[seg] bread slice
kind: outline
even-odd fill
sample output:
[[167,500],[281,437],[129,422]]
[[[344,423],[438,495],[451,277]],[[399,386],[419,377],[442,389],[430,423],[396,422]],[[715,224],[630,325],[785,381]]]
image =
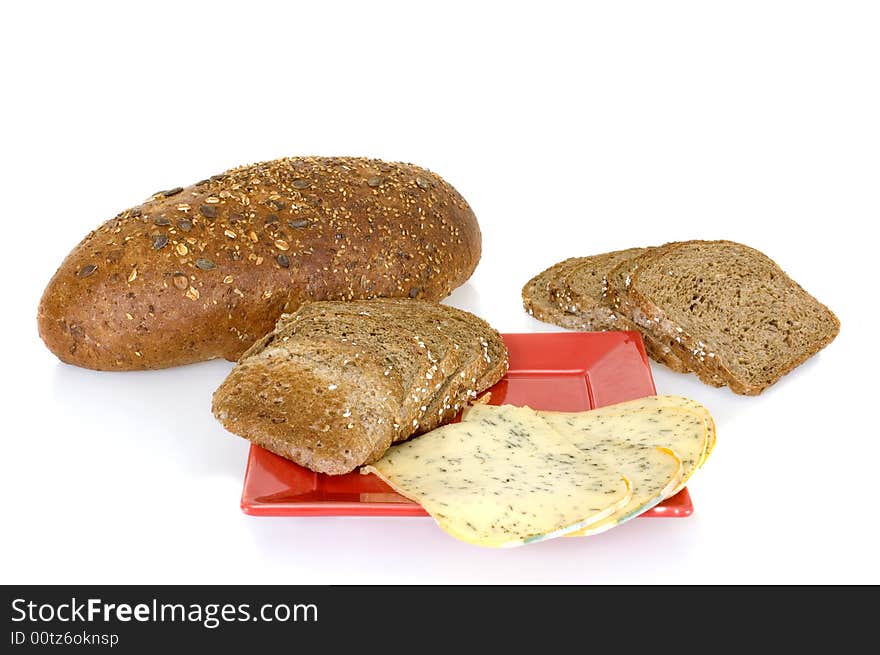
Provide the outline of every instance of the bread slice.
[[370,312],[375,315],[380,314],[392,320],[404,321],[407,326],[428,341],[436,334],[449,336],[458,346],[459,366],[442,382],[418,419],[416,434],[424,433],[454,418],[470,399],[474,398],[479,392],[492,386],[506,373],[508,366],[507,349],[500,334],[486,322],[467,312],[451,307],[428,302],[392,299],[377,299],[370,302]]
[[565,311],[590,317],[594,329],[615,330],[637,330],[641,332],[648,353],[654,360],[664,364],[677,372],[690,372],[689,367],[673,352],[672,348],[658,340],[648,331],[639,328],[637,324],[612,309],[607,298],[607,276],[610,270],[620,263],[628,261],[645,252],[646,248],[631,248],[582,258],[577,262],[563,271],[560,278],[551,281],[549,287],[550,294]]
[[[659,343],[624,316],[612,310],[604,298],[605,272],[612,266],[625,257],[622,253],[629,253],[643,249],[632,249],[628,251],[619,251],[591,257],[576,257],[565,260],[550,267],[527,282],[522,291],[523,305],[527,312],[539,320],[572,330],[587,331],[621,330],[642,332],[646,352],[651,358],[677,372],[688,372],[688,368],[672,352],[670,348]],[[565,280],[570,280],[571,286],[566,286]]]
[[278,321],[275,330],[248,349],[214,396],[213,412],[227,429],[317,472],[342,474],[380,457],[391,443],[428,430],[455,417],[451,407],[460,406],[500,378],[507,370],[507,353],[502,338],[487,323],[466,312],[422,300],[378,300],[310,303]]
[[591,326],[587,318],[565,312],[550,293],[550,282],[581,259],[580,257],[574,257],[555,264],[534,276],[524,286],[522,290],[522,300],[525,311],[538,320],[573,330],[591,331]]
[[[415,403],[415,413],[407,416],[395,441],[405,440],[415,431],[421,432],[429,430],[440,424],[433,420],[425,421],[424,416],[433,415],[432,406],[440,389],[445,387],[452,376],[459,372],[464,361],[474,358],[478,350],[477,337],[469,334],[478,320],[469,313],[464,321],[459,319],[451,308],[441,308],[433,303],[406,299],[375,299],[366,303],[358,302],[312,303],[297,312],[297,316],[319,313],[326,315],[334,311],[348,314],[358,320],[377,321],[389,327],[393,334],[401,325],[408,338],[421,351],[413,357],[427,357],[432,366],[414,377],[407,386],[409,390],[408,403]],[[383,347],[390,340],[383,336],[380,340]],[[482,375],[483,369],[481,365],[476,372]]]
[[313,339],[272,344],[240,361],[213,396],[213,413],[228,431],[245,437],[263,448],[317,472],[332,474],[348,473],[362,463],[374,460],[387,450],[396,434],[392,418],[399,414],[402,388],[398,380],[385,376],[383,364],[370,360],[364,351],[334,339]]
[[619,262],[608,274],[606,280],[606,297],[608,302],[620,315],[625,316],[636,324],[642,332],[661,347],[672,352],[688,371],[692,371],[703,383],[716,387],[725,386],[724,381],[705,364],[693,359],[692,353],[682,346],[678,338],[678,334],[672,335],[655,331],[657,325],[628,294],[631,277],[638,268],[641,262],[647,261],[652,255],[655,248],[650,248],[629,260]]
[[620,262],[629,260],[645,251],[645,248],[631,248],[587,257],[580,257],[549,281],[548,288],[550,295],[564,311],[575,314],[586,314],[593,317],[598,325],[610,325],[606,329],[612,329],[617,317],[605,300],[606,280],[607,273]]
[[436,390],[426,382],[434,378],[443,379],[449,375],[455,362],[447,362],[446,352],[456,361],[450,338],[436,339],[430,348],[425,348],[425,343],[418,335],[403,326],[353,312],[344,306],[349,303],[312,303],[283,324],[275,341],[293,338],[335,338],[363,349],[366,354],[385,364],[384,376],[400,379],[402,392],[400,397],[401,413],[395,420],[396,430],[395,441],[406,439],[418,424],[418,420],[423,408]]
[[737,394],[756,395],[831,342],[839,332],[840,323],[836,316],[783,272],[775,262],[757,250],[732,241],[687,241],[667,244],[635,259],[635,264],[622,282],[623,292],[629,303],[640,311],[654,334],[676,345],[688,364],[703,376],[725,383]]
[[427,408],[417,434],[425,433],[454,418],[469,400],[475,399],[480,392],[491,387],[501,379],[508,370],[508,355],[506,347],[500,334],[483,321],[473,325],[460,310],[456,310],[449,324],[458,322],[458,329],[469,330],[466,352],[461,366],[441,387]]

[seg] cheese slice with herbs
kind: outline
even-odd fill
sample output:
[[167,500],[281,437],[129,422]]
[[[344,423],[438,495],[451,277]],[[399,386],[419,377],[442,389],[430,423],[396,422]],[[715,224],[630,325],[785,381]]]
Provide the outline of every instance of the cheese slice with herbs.
[[660,408],[677,408],[694,412],[703,417],[707,432],[707,442],[705,451],[698,466],[702,466],[714,447],[716,439],[716,430],[714,421],[708,409],[697,401],[682,396],[672,395],[654,395],[599,408],[589,411],[601,413],[618,413],[622,407],[628,411],[637,409],[649,411]]
[[[710,435],[714,430],[714,423],[705,408],[691,400],[684,404],[679,401],[686,399],[674,396],[653,396],[581,412],[536,411],[538,415],[574,445],[588,450],[595,456],[597,443],[612,441],[624,444],[669,448],[681,459],[681,479],[669,495],[673,495],[682,489],[695,470],[705,461]],[[477,404],[467,408],[462,417],[462,423],[500,416],[509,411],[510,406],[495,406],[484,404]]]
[[631,481],[633,492],[629,503],[607,518],[591,526],[565,535],[569,537],[594,535],[605,531],[640,515],[671,495],[681,481],[682,462],[672,450],[665,448],[634,445],[616,441],[608,441],[608,448],[614,449],[621,472]]
[[[588,413],[593,417],[599,417],[637,411],[651,412],[656,410],[675,409],[692,412],[698,415],[703,419],[706,431],[706,442],[704,450],[699,459],[698,467],[702,466],[714,447],[716,440],[716,430],[714,421],[708,409],[696,401],[685,397],[672,395],[654,395],[582,412],[553,412],[557,416],[569,415],[578,416]],[[468,420],[468,416],[477,416],[487,404],[482,404],[478,402],[464,409],[462,420]]]
[[591,411],[576,413],[539,412],[540,416],[559,432],[570,438],[575,446],[586,446],[599,440],[613,438],[627,443],[669,448],[678,456],[682,464],[681,479],[669,495],[673,495],[682,489],[694,472],[704,460],[707,447],[708,435],[703,417],[691,411],[668,407],[659,407],[649,411],[641,410],[616,414],[607,413],[596,415]]
[[[703,465],[714,448],[716,441],[716,429],[713,417],[705,406],[694,400],[685,397],[674,395],[656,395],[628,402],[647,409],[663,407],[676,407],[696,412],[704,418],[707,432],[707,442],[706,449],[699,466]],[[594,411],[610,410],[621,404],[617,404],[600,408]]]
[[[635,402],[636,407],[629,411],[617,412],[590,411],[569,413],[555,412],[536,412],[574,445],[594,457],[602,458],[603,464],[616,468],[631,481],[633,488],[632,497],[628,504],[609,517],[589,527],[570,533],[565,536],[582,536],[599,533],[635,517],[651,508],[680,489],[683,475],[689,476],[697,466],[697,461],[705,446],[704,425],[701,417],[692,411],[652,402],[649,408]],[[682,450],[690,455],[686,466],[672,449],[663,445],[668,442],[679,443],[681,436],[668,436],[667,427],[675,425],[671,411],[690,423],[689,433],[698,432],[699,438],[685,444]],[[520,409],[510,406],[479,405],[468,409],[463,417],[464,422],[502,416]],[[659,422],[653,420],[659,409],[665,418]]]
[[632,496],[632,485],[607,455],[576,447],[531,409],[508,406],[504,412],[492,412],[465,422],[446,425],[407,442],[391,447],[380,460],[362,468],[362,472],[376,474],[399,493],[421,505],[446,532],[463,541],[484,546],[509,547],[556,537],[596,524],[627,506]]

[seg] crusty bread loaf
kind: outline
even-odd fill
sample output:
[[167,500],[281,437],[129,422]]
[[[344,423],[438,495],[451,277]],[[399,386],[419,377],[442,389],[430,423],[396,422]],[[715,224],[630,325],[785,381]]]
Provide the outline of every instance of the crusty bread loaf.
[[[630,251],[619,251],[596,256],[571,258],[555,264],[528,281],[522,291],[523,305],[527,312],[539,320],[573,330],[588,331],[618,330],[629,331],[641,331],[639,327],[624,316],[612,310],[603,296],[605,271],[641,248]],[[671,351],[669,347],[662,345],[642,330],[646,353],[653,359],[678,372],[688,372],[687,368]],[[571,287],[564,281],[570,280]]]
[[464,199],[439,176],[416,166],[359,158],[309,158],[283,159],[234,169],[189,186],[155,193],[146,203],[126,210],[88,235],[66,258],[45,291],[38,310],[39,333],[51,351],[68,363],[104,371],[160,368],[218,357],[235,359],[272,328],[278,316],[309,300],[343,300],[384,296],[441,299],[470,277],[481,255],[481,237],[477,221]]
[[690,366],[712,380],[719,379],[736,393],[750,395],[758,394],[832,341],[839,332],[840,322],[829,309],[806,292],[763,253],[744,245],[728,241],[689,241],[666,244],[635,260],[637,264],[622,282],[626,295],[650,323],[653,332],[676,344]]
[[274,331],[252,345],[213,396],[214,415],[230,431],[313,470],[331,474],[346,473],[381,456],[391,444],[451,420],[468,401],[500,379],[507,370],[507,353],[501,336],[484,321],[464,311],[421,300],[377,299],[356,301],[307,303],[291,315],[282,315]]

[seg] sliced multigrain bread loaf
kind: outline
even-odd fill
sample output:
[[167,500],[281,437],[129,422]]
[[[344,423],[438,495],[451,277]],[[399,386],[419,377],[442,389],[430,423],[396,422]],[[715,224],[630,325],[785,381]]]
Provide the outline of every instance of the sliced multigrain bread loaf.
[[[276,339],[286,340],[292,338],[334,338],[364,350],[367,356],[384,363],[384,376],[400,379],[402,392],[400,397],[401,411],[394,424],[397,431],[394,440],[399,441],[408,437],[417,423],[423,407],[433,395],[433,390],[424,383],[429,379],[448,375],[451,371],[447,368],[448,364],[443,360],[446,353],[454,354],[451,339],[435,340],[435,348],[425,348],[425,342],[418,335],[398,323],[391,323],[372,317],[323,308],[319,311],[298,313],[296,318],[283,325],[281,333]],[[325,303],[312,303],[320,307]]]
[[460,406],[499,379],[507,370],[507,354],[502,338],[488,324],[467,312],[421,300],[369,300],[365,301],[312,303],[279,320],[273,333],[264,337],[245,353],[214,396],[213,412],[227,429],[315,471],[340,475],[381,456],[391,443],[425,431],[453,418],[458,411],[447,411],[445,405]]
[[[604,272],[623,258],[620,253],[631,251],[619,251],[596,256],[571,258],[550,267],[527,282],[522,291],[523,305],[527,312],[539,320],[572,330],[589,331],[617,330],[630,331],[640,331],[638,326],[612,309],[604,298]],[[689,371],[669,348],[656,341],[648,334],[642,331],[646,352],[653,359],[678,372]],[[564,280],[570,280],[571,287],[567,286]]]
[[645,315],[654,334],[677,344],[691,366],[714,378],[718,378],[739,394],[756,395],[831,342],[839,332],[840,325],[836,316],[783,272],[775,262],[755,249],[729,241],[689,241],[666,244],[637,259],[637,265],[623,281],[626,295]]
[[[284,331],[294,329],[297,322],[311,316],[330,319],[331,325],[343,318],[356,325],[379,323],[380,327],[370,332],[369,339],[378,338],[377,349],[385,349],[401,335],[405,335],[406,344],[417,348],[415,354],[408,356],[415,361],[427,360],[428,366],[408,377],[405,405],[413,410],[401,425],[396,441],[404,440],[417,430],[431,429],[440,423],[424,420],[438,393],[461,368],[464,361],[470,363],[480,348],[477,337],[470,335],[477,324],[473,316],[462,321],[451,307],[434,311],[435,304],[419,301],[392,299],[377,299],[366,304],[358,302],[337,302],[311,303],[297,312],[296,319],[288,317],[286,326],[280,328]],[[481,365],[476,372],[482,375],[483,369]]]
[[500,334],[486,322],[467,312],[455,308],[428,302],[388,299],[378,299],[370,302],[370,312],[374,315],[381,315],[390,320],[402,321],[429,344],[437,335],[443,335],[454,340],[459,358],[459,366],[441,381],[433,380],[436,390],[433,397],[424,407],[422,413],[414,427],[417,434],[424,433],[454,418],[470,399],[474,398],[479,392],[492,386],[506,373],[508,366],[507,349]]
[[396,434],[393,424],[401,409],[400,400],[402,389],[399,380],[384,375],[385,368],[356,347],[336,340],[314,339],[271,343],[264,349],[242,359],[215,393],[213,399],[213,413],[228,431],[242,436],[270,451],[317,472],[332,474],[347,473],[363,463],[372,461],[387,450]]

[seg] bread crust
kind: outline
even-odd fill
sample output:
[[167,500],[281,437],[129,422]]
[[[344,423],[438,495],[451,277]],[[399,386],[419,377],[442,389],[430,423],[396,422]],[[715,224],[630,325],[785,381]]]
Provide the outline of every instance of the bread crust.
[[376,297],[415,297],[438,301],[469,278],[481,257],[481,234],[475,216],[462,196],[438,175],[417,166],[362,158],[298,157],[239,167],[187,187],[158,192],[144,203],[123,212],[93,231],[68,255],[47,286],[38,308],[38,330],[47,347],[66,363],[99,370],[133,370],[161,368],[219,357],[235,360],[259,338],[271,330],[278,316],[309,300],[345,300]]

